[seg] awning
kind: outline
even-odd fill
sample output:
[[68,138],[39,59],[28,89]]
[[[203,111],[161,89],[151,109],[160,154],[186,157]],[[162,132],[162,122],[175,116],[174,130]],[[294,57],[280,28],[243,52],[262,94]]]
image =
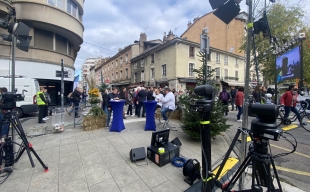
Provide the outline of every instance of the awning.
[[145,85],[143,84],[132,84],[134,85],[130,85],[129,88],[141,87]]
[[229,85],[227,86],[244,86],[245,85],[244,82],[233,82],[225,81],[221,81],[222,83],[227,84]]

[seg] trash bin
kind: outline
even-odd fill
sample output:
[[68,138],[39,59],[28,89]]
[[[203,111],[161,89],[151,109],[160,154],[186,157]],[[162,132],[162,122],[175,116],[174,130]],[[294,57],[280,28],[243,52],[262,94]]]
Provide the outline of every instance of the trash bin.
[[52,121],[52,125],[55,130],[63,130],[64,128],[64,109],[58,108],[56,108],[52,110],[52,117],[53,115]]

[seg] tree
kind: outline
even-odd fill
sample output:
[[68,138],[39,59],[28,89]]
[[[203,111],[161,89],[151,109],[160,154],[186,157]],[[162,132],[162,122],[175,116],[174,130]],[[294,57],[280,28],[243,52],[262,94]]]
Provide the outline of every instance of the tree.
[[[192,94],[184,94],[180,96],[180,103],[184,106],[183,111],[182,125],[181,127],[185,133],[195,139],[200,139],[200,127],[201,115],[197,111],[193,110],[191,106],[195,101],[197,99],[203,99],[193,93],[193,88],[187,88],[190,89]],[[211,130],[211,137],[214,137],[222,132],[226,131],[230,126],[226,124],[227,120],[223,116],[223,107],[221,101],[215,101],[212,113],[210,118],[211,124],[210,122]],[[199,57],[203,59],[199,60],[203,63],[203,66],[198,69],[193,70],[197,75],[196,80],[197,86],[205,84],[205,75],[208,77],[206,83],[212,85],[215,89],[216,85],[215,77],[213,75],[216,70],[208,70],[206,75],[205,70],[206,72],[205,54],[199,51]]]

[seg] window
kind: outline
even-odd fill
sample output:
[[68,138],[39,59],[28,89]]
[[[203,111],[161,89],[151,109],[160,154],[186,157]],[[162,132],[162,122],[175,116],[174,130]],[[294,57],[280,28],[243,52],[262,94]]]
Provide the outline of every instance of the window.
[[137,73],[134,73],[134,83],[138,82],[137,81]]
[[220,77],[220,68],[216,68],[216,77]]
[[162,66],[162,77],[166,77],[166,64],[165,64],[163,65]]
[[54,40],[54,33],[43,29],[35,28],[34,29],[34,45],[35,47],[49,50],[53,50]]
[[236,69],[235,74],[235,79],[238,80],[239,79],[238,76],[238,71]]
[[137,62],[135,62],[134,65],[134,69],[137,69]]
[[128,79],[128,68],[126,68],[126,79]]
[[238,58],[235,58],[235,66],[238,67]]
[[56,6],[55,0],[47,0],[47,3],[52,6]]
[[155,68],[151,68],[151,79],[154,79],[155,77]]
[[141,81],[144,81],[144,71],[142,71],[141,74]]
[[114,77],[112,73],[112,81],[114,81]]
[[111,70],[113,70],[113,61],[111,65]]
[[64,9],[65,5],[65,0],[57,0],[57,7],[61,9]]
[[116,75],[115,80],[118,80],[118,72],[116,72],[116,73],[115,77]]
[[228,65],[228,56],[226,54],[224,57],[224,64],[227,65]]
[[151,54],[151,63],[154,63],[154,54]]
[[117,69],[118,66],[118,61],[117,59],[115,65]]
[[211,56],[210,52],[207,56],[207,60],[210,61],[211,60]]
[[110,69],[109,64],[108,66],[108,72]]
[[72,11],[72,3],[69,1],[67,1],[67,11],[70,15]]
[[216,63],[220,63],[220,54],[218,53],[216,53]]
[[[67,54],[68,50],[67,43],[67,39],[57,34],[55,34],[56,42],[56,51],[64,54]],[[84,66],[87,67],[87,66],[88,65]]]
[[193,71],[195,67],[194,63],[189,63],[189,76],[194,76],[194,71]]
[[195,53],[195,48],[190,46],[189,49],[189,57],[194,57]]
[[122,69],[120,72],[120,78],[122,81],[123,74],[122,73]]
[[144,59],[142,59],[141,62],[141,67],[144,67]]
[[225,78],[226,79],[228,79],[228,69],[226,69],[224,70]]
[[128,54],[126,54],[125,61],[127,64],[128,60]]
[[120,57],[120,66],[122,66],[122,61],[123,63],[122,57]]

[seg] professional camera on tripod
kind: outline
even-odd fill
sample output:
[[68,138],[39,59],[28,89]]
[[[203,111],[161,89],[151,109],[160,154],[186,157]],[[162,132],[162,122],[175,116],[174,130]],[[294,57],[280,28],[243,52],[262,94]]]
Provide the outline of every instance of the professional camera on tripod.
[[[246,168],[251,167],[252,169],[252,180],[251,189],[243,190],[239,190],[241,191],[263,191],[263,187],[267,188],[267,191],[274,192],[282,192],[282,190],[280,182],[273,158],[286,155],[295,151],[297,144],[295,139],[296,145],[290,142],[294,148],[292,152],[280,154],[273,156],[268,152],[269,142],[271,140],[278,141],[281,135],[286,139],[283,135],[283,131],[281,129],[277,129],[277,123],[276,121],[278,116],[279,110],[278,106],[272,105],[252,104],[251,109],[252,113],[256,115],[257,119],[252,120],[251,125],[251,130],[243,129],[245,128],[239,129],[232,142],[216,175],[213,180],[217,182],[216,184],[221,187],[224,192],[233,191],[238,191],[238,190],[232,190],[232,189],[239,178]],[[238,139],[241,132],[248,133],[252,141],[249,147],[248,153],[245,159],[235,173],[234,173],[229,182],[222,184],[217,181],[217,179],[222,171],[225,164],[230,155],[231,152]],[[273,183],[273,178],[271,168],[272,168],[274,176],[276,180],[278,186],[277,190]]]
[[[7,92],[2,95],[0,106],[0,113],[2,116],[0,123],[0,135],[1,139],[0,146],[0,168],[2,167],[2,163],[4,159],[4,167],[3,171],[8,172],[12,172],[11,168],[19,159],[22,155],[25,149],[27,153],[32,166],[35,167],[35,165],[32,158],[31,153],[32,152],[40,163],[46,172],[48,171],[48,167],[46,166],[32,147],[32,144],[28,142],[26,135],[19,120],[15,110],[14,109],[16,106],[16,99],[19,97],[15,93]],[[15,136],[15,132],[18,134],[22,141],[21,144],[15,142],[14,138]],[[13,144],[20,146],[17,152],[13,151]],[[2,142],[2,138],[5,140]],[[14,158],[15,154],[17,156]],[[11,130],[11,135],[10,133]]]

